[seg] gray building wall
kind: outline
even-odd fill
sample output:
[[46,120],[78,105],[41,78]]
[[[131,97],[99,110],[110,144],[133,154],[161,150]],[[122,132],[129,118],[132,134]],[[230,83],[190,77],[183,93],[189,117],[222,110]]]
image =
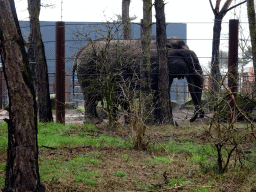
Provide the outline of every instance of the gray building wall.
[[[108,31],[112,33],[114,38],[122,38],[122,27],[119,23],[115,23],[79,22],[65,22],[65,37],[66,41],[65,46],[65,54],[66,58],[65,67],[66,73],[71,73],[72,71],[73,59],[80,48],[84,46],[88,43],[88,39],[97,39],[102,38],[107,35]],[[55,66],[55,22],[41,21],[40,25],[42,37],[44,43],[49,75],[49,83],[52,84],[54,80]],[[187,36],[187,25],[182,23],[166,23],[166,29],[167,37],[175,36],[184,39],[186,42]],[[20,25],[23,36],[26,42],[28,40],[30,30],[30,26],[29,21],[20,21]],[[133,39],[139,39],[141,34],[141,28],[140,23],[131,23],[131,33]],[[180,105],[183,101],[182,98],[176,98],[177,94],[172,93],[177,90],[171,89],[171,100],[177,100]],[[156,35],[156,24],[152,24],[152,35]],[[179,80],[179,84],[184,84],[185,80]],[[54,89],[50,88],[50,92],[52,93]],[[178,94],[181,96],[183,94]],[[72,93],[71,96],[72,99]]]

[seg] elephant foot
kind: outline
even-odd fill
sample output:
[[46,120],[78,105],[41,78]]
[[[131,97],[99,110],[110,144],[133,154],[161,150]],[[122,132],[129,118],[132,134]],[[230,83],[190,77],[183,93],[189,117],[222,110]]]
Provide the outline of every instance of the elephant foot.
[[193,117],[188,121],[193,122],[197,119],[198,115],[198,112],[195,112],[193,116]]
[[200,118],[204,118],[204,111],[200,108],[201,107],[197,105],[196,107],[195,105],[195,110],[193,115],[191,119],[190,118],[190,122],[194,122],[197,118],[200,113]]
[[85,116],[84,119],[83,123],[92,123],[97,124],[101,123],[101,119],[99,117],[95,117]]
[[202,108],[200,111],[200,118],[204,118],[204,112]]

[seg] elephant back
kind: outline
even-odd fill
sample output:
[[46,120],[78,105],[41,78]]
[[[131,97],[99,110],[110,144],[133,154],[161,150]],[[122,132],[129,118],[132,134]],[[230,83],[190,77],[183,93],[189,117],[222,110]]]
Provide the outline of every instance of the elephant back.
[[[76,60],[77,58],[79,64],[81,62],[81,58],[86,58],[86,57],[94,55],[99,56],[101,55],[106,57],[109,59],[114,59],[121,56],[124,57],[141,57],[142,53],[142,48],[141,41],[140,39],[132,40],[117,40],[113,39],[113,40],[100,39],[98,40],[92,41],[80,50],[76,56]],[[167,40],[167,46],[168,48],[177,49],[189,49],[188,47],[183,40],[177,37],[168,37]],[[155,39],[152,39],[150,45],[150,52],[152,57],[157,56],[157,43]]]

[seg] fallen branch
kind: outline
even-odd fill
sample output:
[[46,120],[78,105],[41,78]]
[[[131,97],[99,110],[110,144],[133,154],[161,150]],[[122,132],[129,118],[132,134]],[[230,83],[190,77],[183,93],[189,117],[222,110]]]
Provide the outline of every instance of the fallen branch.
[[42,147],[54,150],[58,149],[55,147],[53,147],[42,145]]
[[177,186],[169,188],[167,189],[173,189],[182,190],[184,188],[196,187],[207,188],[212,188],[216,186],[208,186],[194,185],[180,185],[182,186]]

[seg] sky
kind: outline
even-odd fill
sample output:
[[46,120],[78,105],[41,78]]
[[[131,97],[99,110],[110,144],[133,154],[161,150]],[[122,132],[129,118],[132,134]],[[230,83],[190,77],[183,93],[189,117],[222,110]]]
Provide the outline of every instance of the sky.
[[[213,28],[214,16],[208,0],[165,0],[165,10],[166,22],[181,23],[187,23],[187,43],[190,49],[196,53],[203,68],[207,69],[210,61],[212,49]],[[116,15],[121,15],[122,0],[41,0],[42,5],[45,6],[41,9],[40,18],[41,21],[67,21],[90,22],[102,22],[114,20],[116,19]],[[220,49],[226,51],[228,48],[228,23],[230,19],[239,19],[241,28],[241,30],[247,39],[249,35],[247,22],[248,23],[246,12],[246,3],[228,12],[223,20],[222,28]],[[132,22],[139,22],[143,17],[143,0],[131,0],[130,9],[130,16],[135,16],[138,18]],[[27,0],[15,0],[16,8],[19,20],[28,20]],[[232,6],[243,1],[241,0],[233,0],[231,7]],[[155,12],[153,7],[153,23],[155,20]],[[214,6],[216,1],[212,0]],[[225,1],[222,1],[221,6],[223,5]]]

